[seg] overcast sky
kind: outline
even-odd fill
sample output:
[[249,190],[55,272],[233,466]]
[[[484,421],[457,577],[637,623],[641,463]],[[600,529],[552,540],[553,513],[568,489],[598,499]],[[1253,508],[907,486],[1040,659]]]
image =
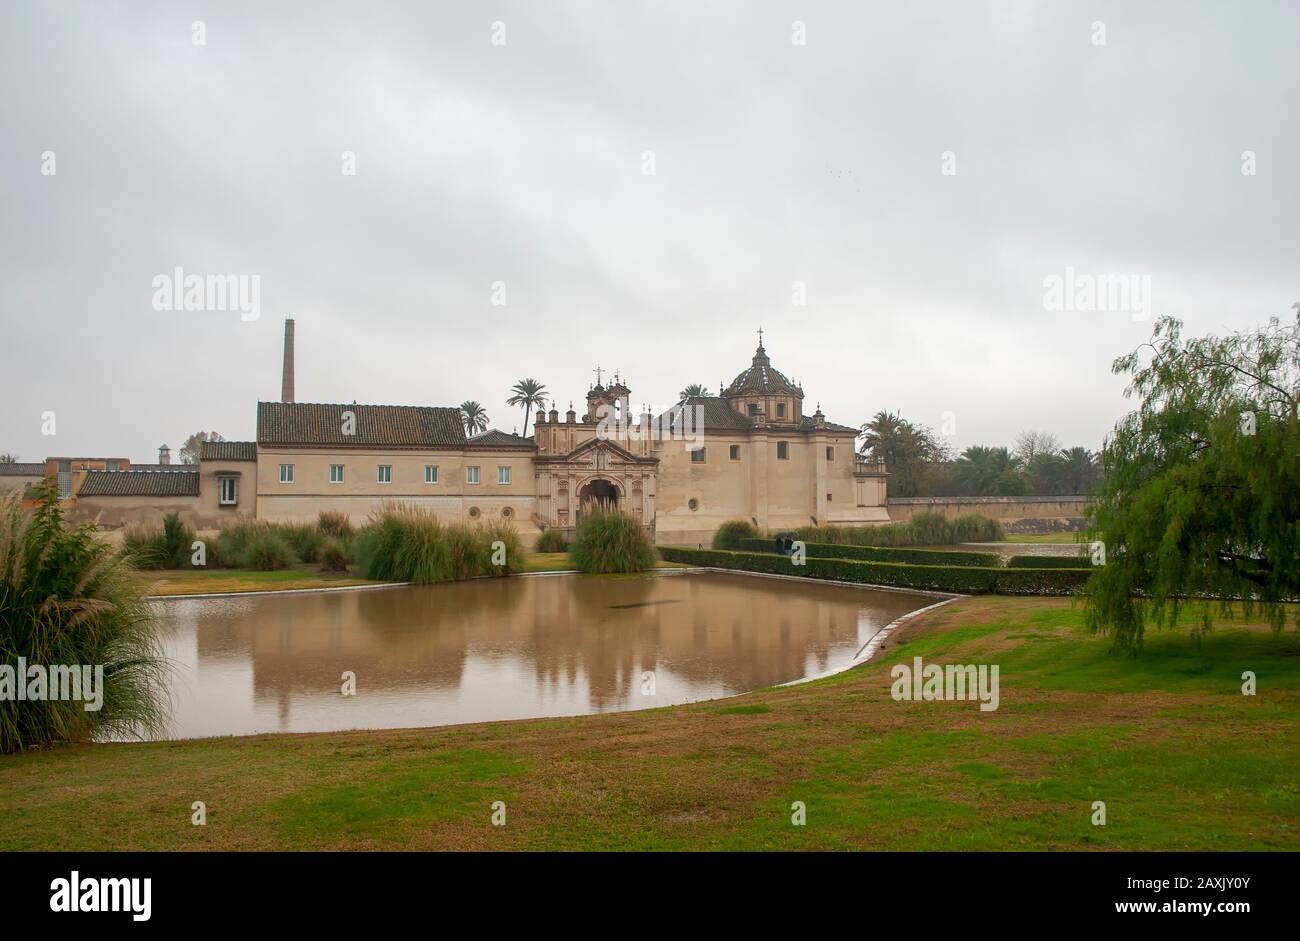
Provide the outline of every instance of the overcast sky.
[[[1047,310],[1044,279],[1067,274],[1150,277],[1150,317],[1172,312],[1195,334],[1251,328],[1300,300],[1300,4],[1289,2],[752,3],[446,3],[10,2],[0,12],[0,386],[0,449],[34,461],[49,455],[114,455],[145,462],[199,428],[252,439],[257,399],[278,399],[283,317],[296,317],[298,401],[447,405],[478,399],[499,429],[521,427],[523,414],[503,404],[513,380],[536,376],[561,400],[580,402],[597,366],[620,370],[634,400],[665,408],[687,382],[726,383],[749,364],[760,324],[774,365],[804,385],[807,409],[855,426],[883,408],[938,429],[952,412],[955,446],[1008,443],[1029,427],[1093,449],[1129,405],[1109,363],[1150,335],[1141,311]],[[237,311],[157,311],[153,280],[179,266],[189,273],[259,276],[260,318],[246,323]],[[56,436],[42,436],[42,413],[55,412]],[[493,305],[493,283],[505,284],[505,306]]]

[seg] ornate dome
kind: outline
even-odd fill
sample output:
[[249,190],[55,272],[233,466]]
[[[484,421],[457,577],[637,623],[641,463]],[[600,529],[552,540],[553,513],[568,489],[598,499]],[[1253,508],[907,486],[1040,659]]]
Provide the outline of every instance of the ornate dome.
[[761,341],[752,360],[752,365],[737,376],[722,394],[728,397],[742,395],[781,395],[785,394],[803,397],[802,389],[789,380],[783,373],[773,367]]

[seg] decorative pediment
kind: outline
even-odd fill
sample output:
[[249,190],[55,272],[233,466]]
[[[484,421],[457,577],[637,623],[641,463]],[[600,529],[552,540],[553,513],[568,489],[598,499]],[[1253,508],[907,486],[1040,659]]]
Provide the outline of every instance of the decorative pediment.
[[535,460],[539,463],[575,463],[598,469],[607,469],[614,466],[629,464],[646,465],[658,465],[658,458],[641,456],[634,454],[613,441],[605,439],[593,438],[584,442],[566,454],[555,454],[540,456]]

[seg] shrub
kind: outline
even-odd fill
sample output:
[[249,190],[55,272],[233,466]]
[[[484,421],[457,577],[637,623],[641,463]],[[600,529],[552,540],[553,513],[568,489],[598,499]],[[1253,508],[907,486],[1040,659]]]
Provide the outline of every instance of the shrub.
[[167,553],[162,530],[134,524],[126,529],[123,536],[123,556],[136,568],[142,570],[165,569]]
[[[805,553],[807,557],[829,558],[841,558],[926,565],[943,565],[989,567],[999,567],[1002,559],[995,553],[988,553],[919,549],[906,549],[848,545],[822,545],[805,543]],[[748,539],[743,541],[735,548],[749,552],[775,552],[774,540]]]
[[712,547],[716,549],[739,549],[742,541],[755,539],[761,535],[759,531],[749,520],[730,520],[722,524],[715,533],[712,542]]
[[967,514],[958,517],[952,522],[953,534],[953,541],[958,543],[965,542],[999,542],[1005,540],[1006,534],[1000,522],[980,514]]
[[290,567],[297,561],[293,551],[285,536],[276,530],[269,527],[254,534],[245,547],[243,558],[244,563],[243,567],[261,571],[274,571]]
[[319,556],[322,572],[342,573],[347,571],[351,560],[346,544],[339,538],[331,535],[324,538],[320,547]]
[[277,532],[290,548],[299,561],[310,564],[315,563],[319,560],[319,552],[324,536],[315,524],[299,523],[282,523],[280,524],[271,524],[271,532]]
[[545,529],[539,536],[535,546],[536,552],[567,552],[568,544],[565,540],[562,532],[554,528]]
[[182,522],[177,512],[165,514],[162,529],[143,526],[130,526],[123,534],[123,552],[137,569],[149,570],[191,568],[191,547],[195,537],[194,531]]
[[640,521],[629,514],[616,509],[607,510],[597,506],[586,513],[578,527],[570,553],[571,560],[577,569],[588,574],[634,572],[652,569],[656,563],[656,554]]
[[96,737],[146,736],[160,733],[165,726],[168,702],[163,683],[165,668],[157,625],[143,599],[129,554],[119,554],[96,538],[90,526],[73,527],[65,521],[58,505],[57,488],[46,484],[40,491],[40,505],[25,511],[15,498],[0,503],[0,663],[15,665],[21,656],[31,665],[102,666],[101,708],[87,712],[85,700],[61,699],[26,700],[0,699],[0,752],[6,753],[59,742],[86,741]]
[[887,547],[904,547],[926,545],[951,545],[967,541],[1002,541],[1006,536],[999,522],[978,514],[969,514],[952,521],[937,513],[923,512],[907,522],[893,523],[876,526],[846,527],[812,526],[802,527],[796,530],[797,537],[806,543],[863,545]]
[[[486,559],[486,574],[504,575],[523,570],[524,553],[521,540],[511,524],[504,521],[493,521],[481,526],[478,531],[482,545],[480,551]],[[498,542],[502,543],[504,551],[504,565],[494,565],[492,561],[497,552],[492,546]]]
[[1066,595],[1075,593],[1087,582],[1090,572],[1080,569],[1015,569],[963,566],[928,566],[885,562],[808,558],[803,566],[793,566],[789,557],[773,554],[661,547],[660,552],[665,560],[718,568],[895,587],[969,594]]
[[345,542],[350,541],[354,534],[354,529],[347,514],[339,511],[321,511],[318,516],[317,529],[324,536],[333,536]]

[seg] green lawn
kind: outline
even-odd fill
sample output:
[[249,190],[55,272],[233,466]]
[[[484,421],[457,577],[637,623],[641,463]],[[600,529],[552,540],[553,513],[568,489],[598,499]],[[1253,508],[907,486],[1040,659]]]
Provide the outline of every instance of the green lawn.
[[[1111,652],[1109,642],[1082,632],[1082,612],[1068,600],[984,597],[960,600],[911,623],[871,664],[819,682],[720,701],[642,712],[429,729],[70,747],[0,759],[0,849],[271,849],[275,848],[634,849],[1300,849],[1300,637],[1293,629],[1276,636],[1260,624],[1221,623],[1198,643],[1186,633],[1154,633],[1137,659]],[[971,702],[894,702],[889,695],[890,665],[920,655],[928,662],[999,664],[1001,708],[984,714]],[[191,803],[206,802],[208,826],[190,826]],[[1257,673],[1258,696],[1240,694],[1243,670]],[[1092,802],[1106,802],[1108,825],[1091,826]],[[491,826],[492,802],[506,802],[507,826]],[[789,822],[794,800],[807,804],[807,826]]]
[[1058,532],[1060,533],[1007,535],[1005,541],[1009,543],[1044,544],[1075,544],[1081,535],[1071,532]]

